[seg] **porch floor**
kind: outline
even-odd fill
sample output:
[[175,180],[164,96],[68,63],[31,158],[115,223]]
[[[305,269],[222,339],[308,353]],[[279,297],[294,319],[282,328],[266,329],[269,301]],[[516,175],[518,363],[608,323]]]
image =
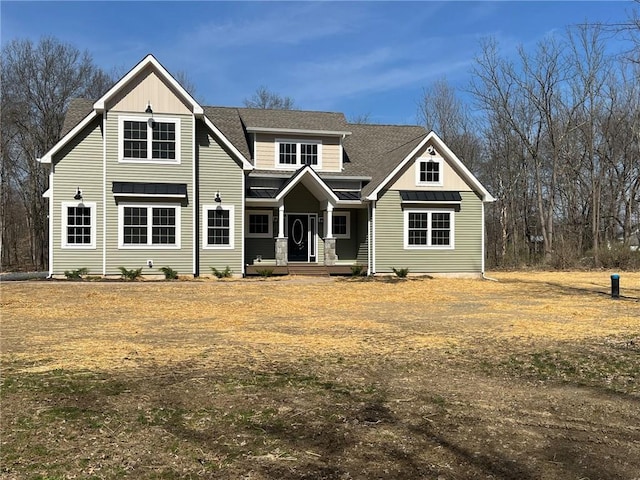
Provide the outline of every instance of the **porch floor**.
[[293,263],[286,266],[260,265],[246,265],[246,276],[262,275],[266,271],[270,271],[270,275],[287,275],[310,276],[350,275],[352,274],[351,265],[341,265],[327,266],[314,263]]

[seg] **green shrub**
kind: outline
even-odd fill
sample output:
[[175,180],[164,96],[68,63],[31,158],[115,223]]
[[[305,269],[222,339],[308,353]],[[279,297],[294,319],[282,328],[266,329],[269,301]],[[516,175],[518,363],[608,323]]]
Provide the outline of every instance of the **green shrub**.
[[365,274],[364,267],[361,265],[354,265],[352,266],[351,267],[351,272],[353,277],[356,277],[361,276]]
[[232,273],[231,269],[227,265],[223,271],[218,271],[215,267],[211,267],[212,273],[218,278],[227,278],[231,277]]
[[166,281],[167,280],[173,280],[178,279],[178,272],[172,269],[171,267],[165,266],[166,267],[161,267],[160,270],[164,273]]
[[406,278],[409,272],[409,268],[401,268],[397,269],[394,267],[392,267],[392,269],[395,274],[398,278]]
[[137,269],[133,269],[129,270],[124,267],[118,267],[122,275],[122,278],[126,280],[132,281],[138,279],[142,274],[142,267]]
[[260,276],[265,277],[270,277],[274,274],[273,273],[274,270],[270,268],[266,268],[258,270],[257,271],[257,272]]
[[67,279],[71,279],[75,280],[82,279],[82,277],[88,273],[88,269],[86,268],[79,268],[81,269],[72,270],[70,271],[66,270],[65,269],[64,274]]

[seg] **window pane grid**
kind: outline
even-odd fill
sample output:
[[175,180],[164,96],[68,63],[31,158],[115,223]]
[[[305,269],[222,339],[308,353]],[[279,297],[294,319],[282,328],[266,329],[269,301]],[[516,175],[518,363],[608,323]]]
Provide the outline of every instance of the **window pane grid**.
[[254,234],[269,234],[269,215],[265,214],[249,214],[249,233]]
[[175,123],[153,122],[152,149],[152,158],[157,159],[175,159]]
[[439,182],[439,163],[432,161],[420,162],[420,182]]
[[67,244],[72,245],[91,245],[91,208],[84,206],[82,207],[67,207]]
[[279,164],[295,165],[297,162],[297,144],[293,143],[279,143]]
[[230,215],[228,210],[208,210],[207,219],[207,245],[230,245]]
[[408,245],[417,246],[447,246],[451,245],[451,213],[447,212],[408,212],[407,227],[407,241]]
[[344,215],[333,215],[333,235],[347,235],[347,217]]
[[175,213],[175,208],[152,208],[152,220],[153,224],[152,229],[152,244],[175,244],[175,232],[176,228]]
[[318,165],[318,144],[301,144],[301,163],[305,165]]
[[147,126],[146,122],[128,121],[124,121],[124,158],[147,158]]
[[124,207],[124,233],[123,238],[124,244],[147,244],[147,207]]

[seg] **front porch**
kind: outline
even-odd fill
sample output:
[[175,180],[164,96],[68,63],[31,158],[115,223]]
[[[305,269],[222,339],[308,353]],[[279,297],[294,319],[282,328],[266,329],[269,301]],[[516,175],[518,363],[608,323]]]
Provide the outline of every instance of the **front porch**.
[[[245,266],[245,275],[250,276],[282,275],[317,276],[349,276],[353,274],[352,265],[320,265],[316,263],[291,263],[287,265],[281,266],[265,263],[266,264],[259,263]],[[366,266],[363,266],[363,271],[366,271]]]

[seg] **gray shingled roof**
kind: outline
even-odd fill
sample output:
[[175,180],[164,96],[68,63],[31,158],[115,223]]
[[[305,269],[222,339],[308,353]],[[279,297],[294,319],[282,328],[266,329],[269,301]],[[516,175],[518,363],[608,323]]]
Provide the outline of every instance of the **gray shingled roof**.
[[65,117],[61,134],[62,138],[92,111],[93,101],[88,99],[76,98],[71,100]]
[[333,131],[349,131],[345,117],[343,113],[293,110],[259,109],[239,108],[238,111],[245,126],[250,129],[269,128],[291,129],[300,130]]
[[[345,158],[344,169],[339,176],[371,177],[371,181],[363,190],[362,195],[365,196],[372,192],[379,183],[423,140],[427,133],[422,127],[416,126],[349,124],[342,113],[293,110],[279,110],[224,107],[204,107],[205,115],[240,152],[247,160],[251,160],[251,150],[245,128],[276,128],[300,130],[333,131],[352,132],[344,139]],[[86,99],[74,99],[70,103],[63,127],[62,136],[66,134],[91,112],[93,101]]]
[[231,107],[211,107],[205,106],[204,109],[205,114],[209,119],[222,133],[240,152],[244,156],[247,161],[251,161],[251,155],[248,142],[244,128],[237,108]]

